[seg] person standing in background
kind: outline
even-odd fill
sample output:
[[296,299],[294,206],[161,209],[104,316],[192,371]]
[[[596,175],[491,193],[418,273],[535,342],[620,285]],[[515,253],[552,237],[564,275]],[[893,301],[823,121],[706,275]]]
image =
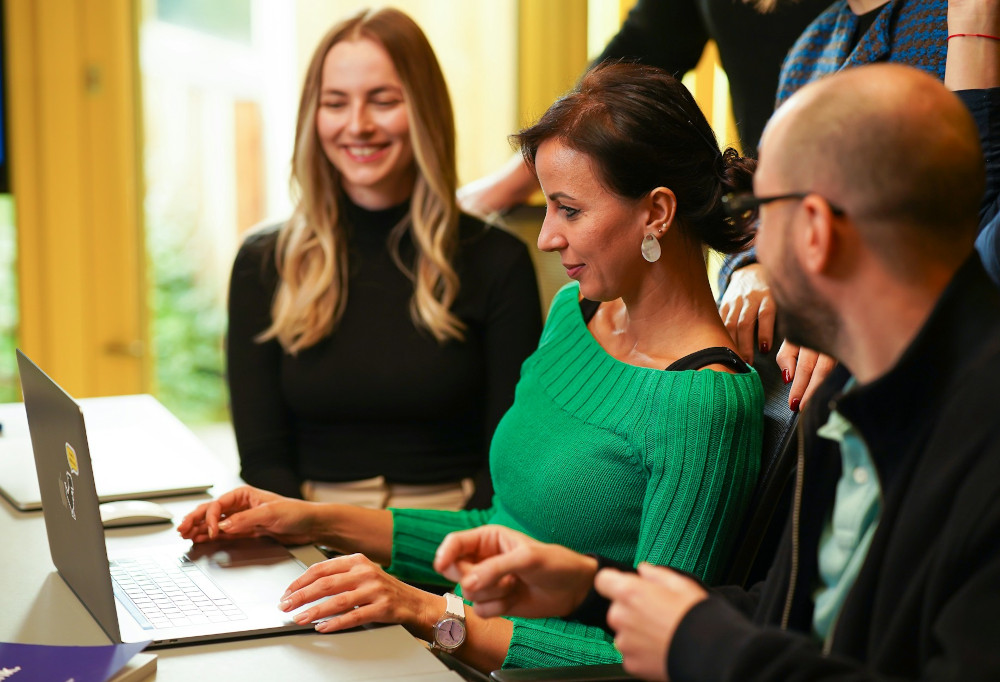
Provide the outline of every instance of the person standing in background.
[[[837,0],[810,24],[795,43],[781,69],[777,98],[778,106],[804,85],[841,70],[878,62],[897,63],[915,67],[939,79],[944,80],[947,51],[947,0]],[[720,311],[743,357],[752,358],[755,342],[764,353],[777,342],[774,331],[775,309],[774,300],[757,264],[755,249],[726,257],[719,274]],[[807,401],[834,365],[830,357],[785,341],[774,356],[787,381],[792,383],[789,399],[791,409],[796,410]],[[977,244],[990,264],[989,249],[985,244]]]
[[[721,63],[728,77],[735,121],[744,154],[754,156],[763,126],[773,111],[780,67],[789,49],[807,25],[829,4],[829,0],[805,0],[776,3],[772,0],[638,0],[617,33],[594,61],[594,65],[607,61],[635,61],[660,68],[679,78],[696,66],[708,41],[713,40],[718,45]],[[459,201],[465,210],[483,217],[504,212],[525,201],[539,188],[536,178],[518,154],[495,173],[463,186],[459,191]]]

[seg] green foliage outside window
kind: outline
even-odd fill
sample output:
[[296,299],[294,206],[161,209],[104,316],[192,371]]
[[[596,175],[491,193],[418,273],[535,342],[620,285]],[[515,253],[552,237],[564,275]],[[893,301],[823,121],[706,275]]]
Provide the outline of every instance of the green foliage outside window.
[[154,283],[152,335],[154,346],[156,395],[174,414],[187,423],[228,421],[227,392],[224,380],[223,339],[226,321],[224,303],[219,301],[215,291],[203,281],[197,244],[190,227],[194,222],[191,217],[173,213],[157,217],[147,214],[147,236],[147,245]]
[[[224,378],[223,338],[225,326],[225,310],[214,291],[202,281],[190,230],[178,226],[191,224],[190,216],[172,214],[154,222],[147,233],[150,263],[154,281],[152,334],[155,352],[156,394],[163,403],[183,420],[190,423],[228,421],[227,394]],[[18,327],[18,290],[16,260],[16,236],[13,201],[11,195],[0,195],[0,402],[20,402],[15,353]]]
[[4,194],[0,196],[0,402],[16,402],[20,400],[19,384],[17,377],[15,352],[18,320],[18,292],[16,270],[16,235],[14,223],[14,211],[12,195]]

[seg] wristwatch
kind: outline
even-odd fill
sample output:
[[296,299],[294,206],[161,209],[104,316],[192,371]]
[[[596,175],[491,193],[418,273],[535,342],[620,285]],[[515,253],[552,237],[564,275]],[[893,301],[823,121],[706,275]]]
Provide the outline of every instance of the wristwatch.
[[466,638],[465,606],[462,598],[453,593],[446,593],[446,611],[433,627],[433,639],[430,649],[450,652],[454,651],[463,644]]

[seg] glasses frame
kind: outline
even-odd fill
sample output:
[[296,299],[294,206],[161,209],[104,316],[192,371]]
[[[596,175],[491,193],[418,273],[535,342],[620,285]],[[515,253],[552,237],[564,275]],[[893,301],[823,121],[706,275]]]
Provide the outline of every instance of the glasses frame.
[[[761,197],[756,196],[751,192],[743,192],[741,193],[730,193],[722,197],[723,208],[728,215],[733,218],[739,218],[751,213],[757,213],[761,205],[777,201],[794,199],[801,200],[816,193],[808,192],[797,192]],[[841,216],[845,215],[845,211],[828,200],[823,198],[834,215]]]

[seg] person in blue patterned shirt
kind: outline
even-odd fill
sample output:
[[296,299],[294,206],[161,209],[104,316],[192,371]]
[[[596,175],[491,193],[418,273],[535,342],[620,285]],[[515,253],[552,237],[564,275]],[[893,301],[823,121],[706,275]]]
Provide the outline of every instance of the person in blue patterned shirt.
[[[781,68],[776,105],[781,104],[804,85],[843,69],[879,62],[898,63],[916,67],[943,81],[947,54],[947,1],[943,0],[837,0],[810,24],[792,47]],[[755,248],[726,258],[719,274],[720,311],[744,359],[752,359],[755,342],[764,353],[775,345],[774,321],[776,312],[773,299],[756,263]],[[785,342],[774,356],[787,382],[793,382],[789,398],[789,407],[797,411],[833,367],[833,359]],[[989,265],[987,254],[1000,243],[986,241],[995,231],[990,229],[977,245]],[[990,273],[996,280],[1000,275],[1000,259],[993,255],[997,270]]]

